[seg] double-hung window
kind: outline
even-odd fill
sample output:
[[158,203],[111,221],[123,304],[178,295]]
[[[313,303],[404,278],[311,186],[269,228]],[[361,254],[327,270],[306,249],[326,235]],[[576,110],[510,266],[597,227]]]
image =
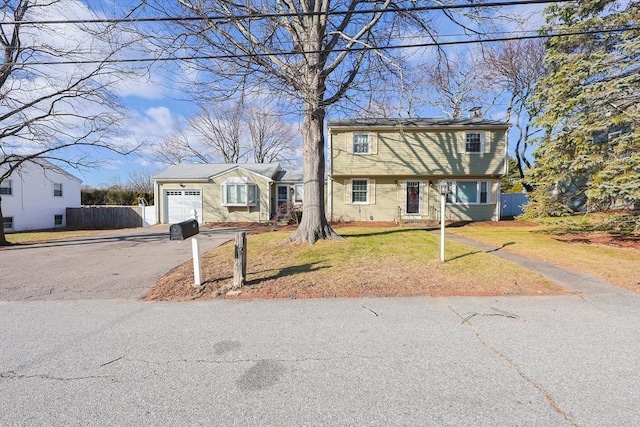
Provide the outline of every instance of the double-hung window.
[[61,197],[63,196],[63,192],[62,183],[54,183],[53,186],[54,186],[53,193],[54,197]]
[[55,214],[57,215],[54,215],[54,225],[57,226],[62,226],[63,224],[63,215],[59,214]]
[[0,195],[12,195],[12,181],[10,180],[5,180],[1,182],[0,183]]
[[368,190],[368,185],[369,183],[367,179],[353,179],[351,182],[351,202],[355,204],[361,203],[364,204],[368,203],[369,199]]
[[247,178],[230,178],[222,184],[222,201],[224,206],[255,206],[257,198],[257,186],[253,183],[249,182]]
[[353,133],[353,154],[368,154],[371,152],[370,147],[370,139],[368,133]]
[[490,195],[489,191],[490,187],[488,181],[470,181],[465,180],[463,181],[458,181],[452,182],[447,198],[447,202],[466,205],[471,204],[486,204],[490,203]]
[[465,133],[465,153],[484,153],[484,134],[479,131],[469,131]]

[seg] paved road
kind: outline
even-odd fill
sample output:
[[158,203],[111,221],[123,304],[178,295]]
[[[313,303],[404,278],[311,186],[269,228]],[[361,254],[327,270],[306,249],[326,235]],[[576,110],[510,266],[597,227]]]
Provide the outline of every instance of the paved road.
[[640,295],[606,295],[548,297],[351,299],[222,301],[180,303],[148,303],[124,300],[0,302],[0,426],[115,425],[154,425],[269,426],[299,425],[356,426],[461,426],[640,426]]
[[[169,241],[169,225],[164,224],[151,227],[110,231],[87,237],[30,245],[20,245],[0,249],[0,300],[52,300],[85,299],[139,298],[166,272],[192,258],[191,241]],[[198,237],[201,253],[209,250],[233,238],[235,230],[202,228]]]

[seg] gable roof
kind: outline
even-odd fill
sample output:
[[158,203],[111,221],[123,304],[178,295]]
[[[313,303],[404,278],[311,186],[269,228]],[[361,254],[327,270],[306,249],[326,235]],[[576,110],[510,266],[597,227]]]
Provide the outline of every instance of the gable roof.
[[[71,180],[74,180],[81,183],[82,181],[81,179],[73,175],[62,168],[58,166],[43,158],[36,157],[25,161],[20,165],[16,171],[19,172],[21,168],[33,165],[37,166],[43,170],[45,174],[47,170],[56,172],[62,175]],[[7,156],[0,158],[4,160],[8,157]],[[12,160],[7,163],[11,164]]]
[[213,177],[226,173],[232,170],[241,168],[268,178],[272,180],[281,169],[279,163],[247,164],[193,164],[181,163],[173,165],[152,177],[155,180],[162,181],[167,180],[202,181],[206,181]]
[[300,169],[296,170],[288,171],[280,171],[276,176],[275,180],[279,182],[303,182],[303,171]]
[[394,119],[390,118],[365,118],[363,119],[351,119],[329,120],[327,125],[331,128],[345,127],[349,128],[356,127],[382,127],[401,128],[405,127],[412,128],[435,127],[465,127],[488,126],[506,128],[510,127],[511,123],[481,118],[459,118],[455,119],[447,118],[398,118]]

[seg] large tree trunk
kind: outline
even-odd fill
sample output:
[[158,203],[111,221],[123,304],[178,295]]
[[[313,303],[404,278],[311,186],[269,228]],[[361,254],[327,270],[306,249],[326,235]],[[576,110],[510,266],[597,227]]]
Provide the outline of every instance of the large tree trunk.
[[325,174],[324,141],[324,126],[325,110],[321,107],[311,107],[307,105],[304,122],[302,127],[303,141],[303,177],[304,181],[303,204],[303,212],[300,224],[289,240],[293,241],[302,242],[306,241],[313,245],[319,239],[340,238],[331,227],[326,219],[324,186]]

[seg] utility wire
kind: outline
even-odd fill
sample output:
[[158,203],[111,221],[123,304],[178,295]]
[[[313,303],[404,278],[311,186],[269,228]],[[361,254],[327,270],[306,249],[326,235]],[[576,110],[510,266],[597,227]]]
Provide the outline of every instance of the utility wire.
[[[344,49],[333,49],[331,53],[369,51],[381,51],[413,48],[436,47],[472,44],[535,39],[545,39],[561,37],[598,34],[640,30],[640,26],[626,26],[624,27],[606,28],[595,30],[576,31],[551,34],[526,35],[514,37],[504,37],[481,39],[463,40],[421,43],[371,47],[363,47]],[[93,64],[134,63],[163,62],[195,60],[213,60],[246,59],[259,57],[282,56],[290,56],[307,54],[324,53],[318,49],[313,51],[292,51],[268,53],[248,54],[204,55],[177,56],[158,58],[132,58],[97,60],[40,61],[36,61],[25,63],[9,63],[13,66],[38,65],[70,65]]]
[[126,23],[153,22],[200,21],[230,21],[257,20],[269,18],[282,18],[308,16],[354,15],[363,14],[398,13],[422,12],[427,11],[443,11],[463,9],[480,9],[497,7],[560,3],[566,3],[574,0],[520,0],[497,2],[456,4],[450,5],[426,6],[417,6],[401,8],[389,7],[382,9],[341,10],[321,12],[314,12],[262,13],[239,15],[182,16],[178,17],[103,18],[91,19],[61,20],[29,20],[0,22],[0,26],[5,25],[47,25],[70,24],[88,24],[103,23],[107,24]]

